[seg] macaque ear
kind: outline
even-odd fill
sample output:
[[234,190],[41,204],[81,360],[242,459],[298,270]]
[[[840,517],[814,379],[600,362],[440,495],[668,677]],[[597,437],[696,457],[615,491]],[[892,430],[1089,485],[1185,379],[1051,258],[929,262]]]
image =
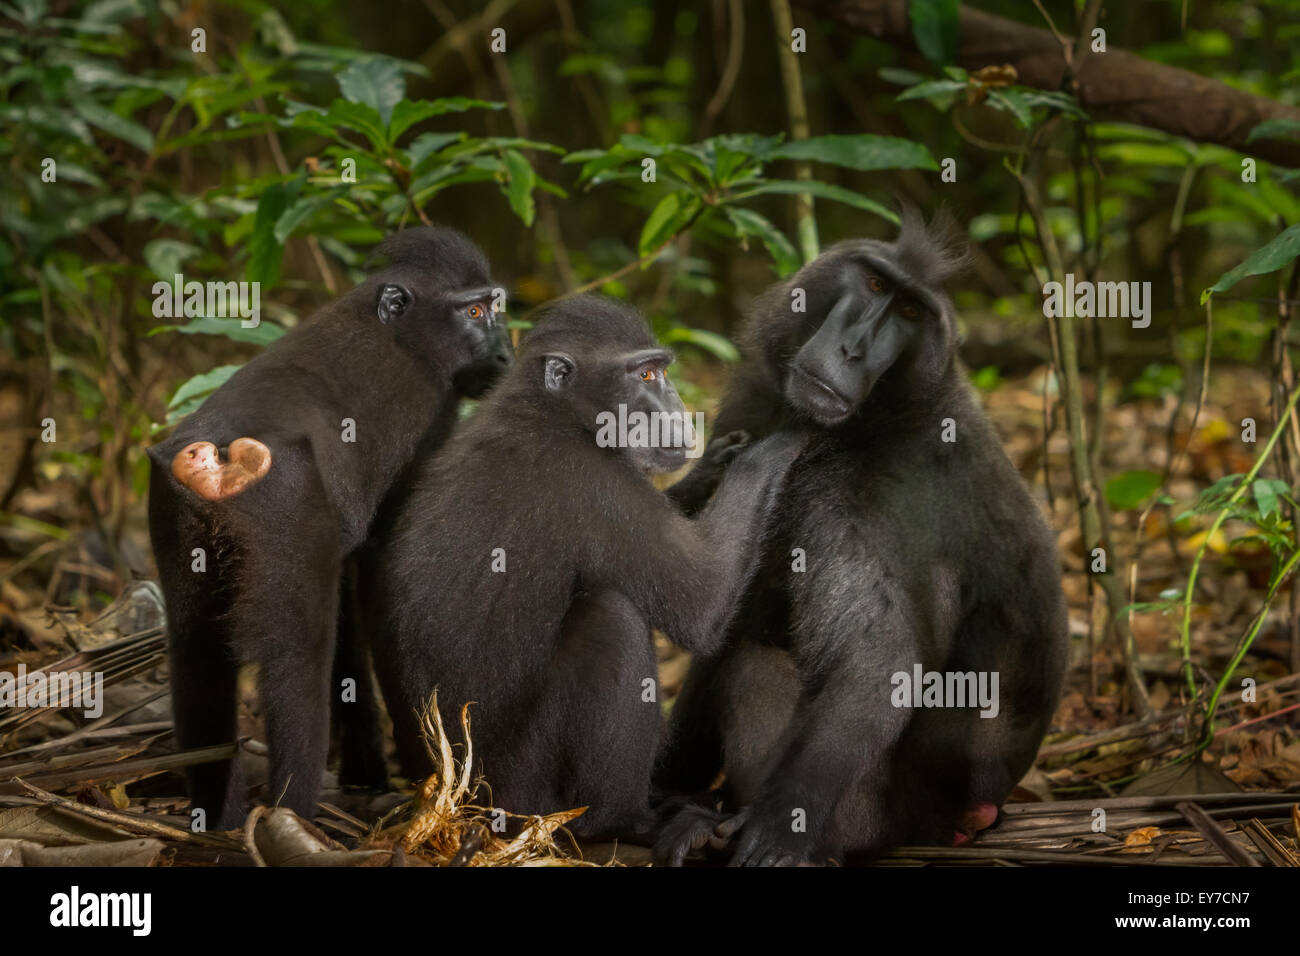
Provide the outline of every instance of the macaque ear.
[[568,386],[571,382],[576,369],[576,362],[572,357],[564,353],[549,353],[544,358],[544,382],[546,390],[554,392]]
[[395,284],[385,284],[379,289],[376,308],[376,313],[381,322],[388,323],[396,319],[408,309],[414,298],[411,292],[403,286]]

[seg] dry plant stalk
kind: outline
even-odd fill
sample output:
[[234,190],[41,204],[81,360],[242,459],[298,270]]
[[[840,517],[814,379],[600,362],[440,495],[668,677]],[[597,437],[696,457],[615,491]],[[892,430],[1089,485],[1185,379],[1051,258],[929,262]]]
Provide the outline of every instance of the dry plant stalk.
[[556,842],[557,833],[568,823],[586,811],[585,807],[544,815],[508,815],[527,821],[516,836],[506,840],[492,830],[493,815],[499,811],[469,803],[481,782],[471,780],[473,754],[468,703],[461,707],[460,720],[465,747],[464,761],[457,761],[442,721],[435,692],[420,717],[426,747],[436,771],[418,787],[412,818],[394,832],[376,834],[376,842],[395,837],[403,851],[445,866],[454,859],[465,840],[482,835],[482,847],[464,864],[474,866],[596,866],[573,856]]

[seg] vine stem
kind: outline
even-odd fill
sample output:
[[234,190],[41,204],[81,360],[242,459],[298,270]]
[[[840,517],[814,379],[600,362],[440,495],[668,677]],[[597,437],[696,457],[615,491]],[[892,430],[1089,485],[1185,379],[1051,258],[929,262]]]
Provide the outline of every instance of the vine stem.
[[[792,141],[807,140],[810,135],[807,105],[804,93],[798,58],[792,47],[793,18],[788,0],[769,0],[777,35],[778,54],[786,101]],[[804,262],[810,262],[819,254],[819,240],[812,196],[806,192],[795,195],[796,222],[800,249]],[[795,162],[795,181],[806,182],[812,179],[811,164],[807,160]]]
[[[1230,512],[1233,505],[1250,486],[1269,457],[1278,440],[1284,431],[1300,396],[1300,385],[1290,395],[1288,401],[1265,446],[1253,465],[1218,514],[1197,551],[1190,570],[1183,603],[1183,613],[1181,625],[1181,646],[1184,674],[1190,695],[1196,696],[1195,680],[1192,666],[1190,644],[1190,627],[1191,605],[1200,566],[1210,543]],[[1232,667],[1219,683],[1207,709],[1207,719],[1211,714],[1231,672]],[[1234,668],[1250,645],[1246,642],[1235,657],[1232,666]],[[1275,586],[1266,598],[1265,609],[1275,590]],[[1293,555],[1286,568],[1294,566],[1296,555]]]
[[[1236,669],[1253,643],[1263,623],[1275,597],[1282,584],[1289,576],[1300,559],[1300,548],[1297,548],[1283,565],[1272,583],[1261,607],[1253,620],[1251,627],[1243,638],[1223,675],[1217,684],[1206,707],[1202,741],[1199,749],[1204,749],[1214,737],[1213,720],[1219,701]],[[1293,401],[1296,394],[1300,394],[1300,388],[1293,395]]]

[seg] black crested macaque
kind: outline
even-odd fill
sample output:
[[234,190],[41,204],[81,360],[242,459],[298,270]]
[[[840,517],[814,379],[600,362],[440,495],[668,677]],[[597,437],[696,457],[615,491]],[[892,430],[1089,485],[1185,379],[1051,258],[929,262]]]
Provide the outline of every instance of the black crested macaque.
[[[647,472],[672,471],[686,462],[688,433],[666,429],[687,414],[665,372],[673,354],[657,344],[638,313],[609,299],[580,295],[550,307],[524,341],[516,365],[435,458],[421,462],[405,498],[375,527],[373,579],[363,589],[378,600],[371,646],[405,775],[418,780],[433,772],[417,719],[436,687],[444,728],[460,745],[459,708],[471,702],[473,760],[491,789],[493,806],[528,815],[588,806],[569,828],[579,835],[650,835],[649,786],[662,726],[651,627],[689,650],[715,649],[758,557],[760,540],[784,476],[802,444],[794,435],[777,436],[736,453],[711,502],[691,521],[650,482]],[[626,441],[615,440],[613,420],[627,421]],[[724,435],[722,456],[738,450]]]
[[[234,742],[236,734],[236,672],[240,662],[256,662],[270,761],[270,799],[312,818],[327,757],[332,697],[331,679],[344,561],[363,542],[381,499],[417,452],[427,453],[455,423],[461,396],[478,396],[512,360],[503,317],[494,314],[495,294],[485,257],[464,235],[446,228],[419,228],[390,237],[378,250],[389,264],[243,366],[167,439],[151,447],[150,531],[167,607],[173,708],[178,747],[186,749]],[[194,766],[188,772],[192,806],[204,809],[208,827],[230,828],[243,820],[244,788],[230,760]]]
[[[1069,648],[1054,538],[969,390],[955,352],[954,313],[941,285],[958,265],[950,243],[906,209],[897,242],[852,241],[839,244],[758,299],[746,335],[745,356],[719,412],[717,430],[745,429],[754,437],[811,428],[810,442],[791,472],[759,571],[743,599],[722,654],[695,661],[672,712],[671,731],[655,780],[664,791],[701,796],[666,823],[655,846],[659,861],[679,864],[689,850],[730,837],[733,865],[782,865],[870,856],[902,842],[952,844],[993,823],[999,807],[1033,761],[1058,699]],[[689,509],[708,499],[703,483],[682,499]],[[706,793],[720,771],[726,771],[722,794]],[[718,797],[736,816],[713,812]]]

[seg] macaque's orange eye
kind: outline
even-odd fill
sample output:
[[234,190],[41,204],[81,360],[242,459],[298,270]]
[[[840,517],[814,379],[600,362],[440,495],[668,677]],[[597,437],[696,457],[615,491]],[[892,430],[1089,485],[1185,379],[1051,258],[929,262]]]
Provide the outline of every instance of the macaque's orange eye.
[[869,288],[874,292],[879,293],[884,291],[884,285],[878,277],[873,276],[868,279]]
[[642,381],[648,383],[655,381],[658,374],[654,368],[646,367],[640,371],[639,376]]
[[465,309],[465,314],[470,318],[476,320],[484,318],[487,312],[481,304],[474,304]]
[[912,319],[918,318],[920,314],[920,310],[915,304],[907,303],[902,306],[900,310],[902,315],[907,318]]

